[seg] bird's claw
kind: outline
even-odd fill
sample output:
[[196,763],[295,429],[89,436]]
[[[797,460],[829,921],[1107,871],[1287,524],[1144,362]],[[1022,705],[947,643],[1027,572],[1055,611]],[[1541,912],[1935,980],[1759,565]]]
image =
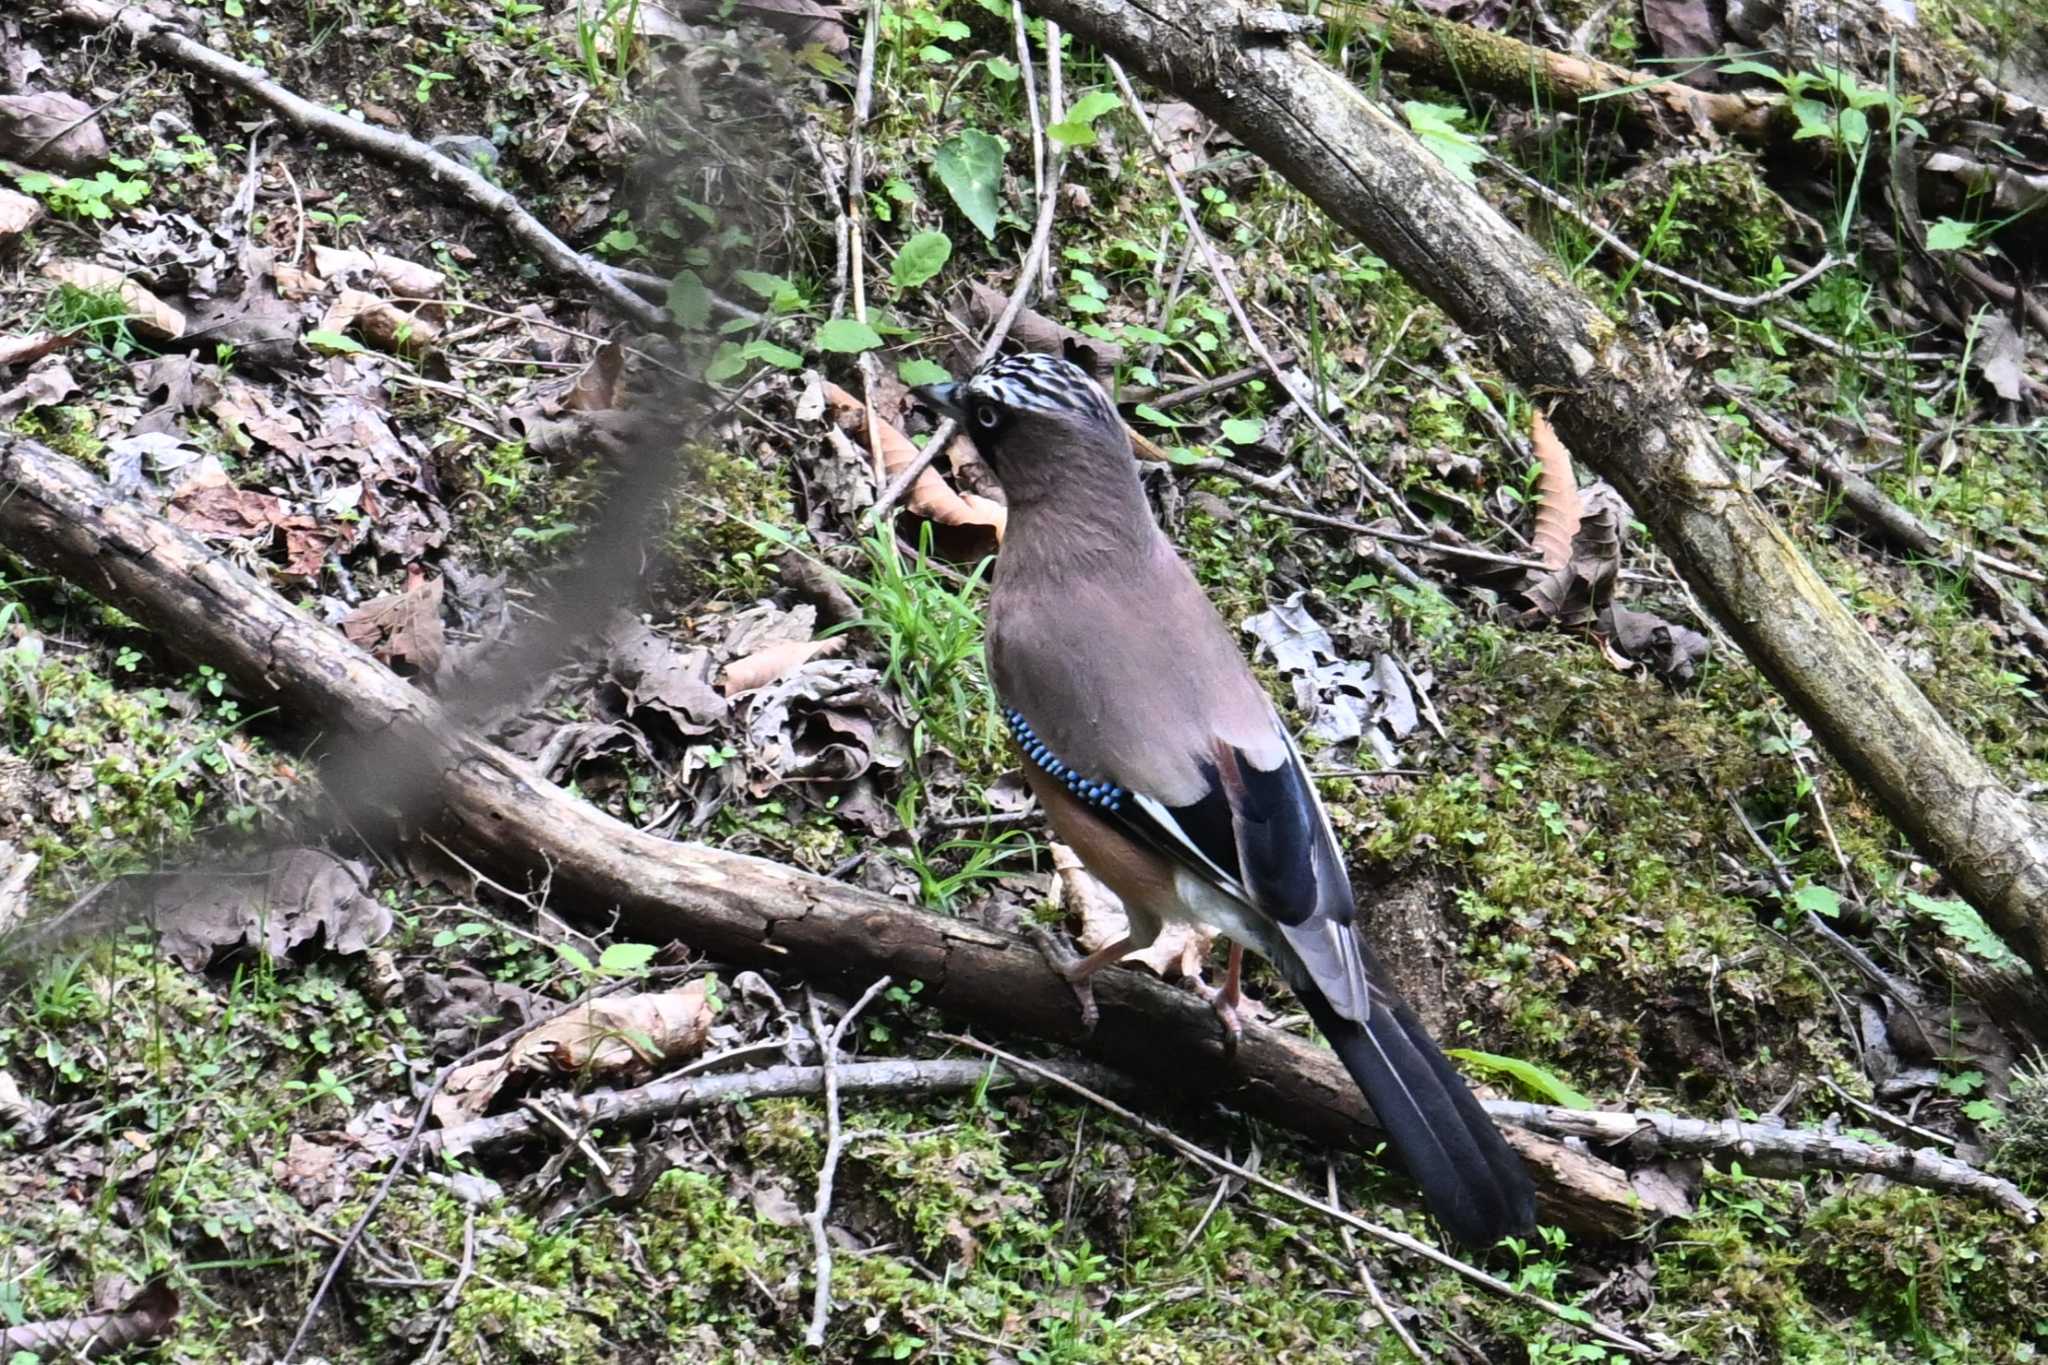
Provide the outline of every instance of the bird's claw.
[[1239,1009],[1243,997],[1233,983],[1220,987],[1210,987],[1197,976],[1190,984],[1195,993],[1205,1001],[1216,1015],[1222,1028],[1222,1042],[1226,1056],[1234,1056],[1243,1040],[1243,1027]]
[[1086,961],[1066,945],[1059,936],[1042,926],[1031,925],[1028,934],[1050,967],[1069,983],[1077,999],[1084,1033],[1091,1033],[1095,1030],[1099,1017],[1090,976],[1080,971]]

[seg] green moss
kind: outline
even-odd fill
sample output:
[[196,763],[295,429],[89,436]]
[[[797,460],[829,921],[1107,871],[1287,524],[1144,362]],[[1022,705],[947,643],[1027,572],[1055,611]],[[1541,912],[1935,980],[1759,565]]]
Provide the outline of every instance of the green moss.
[[91,408],[80,405],[62,405],[27,411],[14,418],[12,424],[18,434],[37,440],[55,450],[96,470],[101,469],[101,457],[106,444],[95,434],[96,416]]
[[700,450],[692,456],[697,471],[680,496],[665,544],[675,567],[667,590],[680,601],[691,602],[711,595],[745,603],[768,593],[773,583],[773,561],[798,527],[786,469],[780,463],[754,460],[716,450]]
[[1765,185],[1754,158],[1738,151],[1725,151],[1711,156],[1660,161],[1605,196],[1616,216],[1615,231],[1658,263],[1686,262],[1688,270],[1697,271],[1704,262],[1719,265],[1738,285],[1767,275],[1775,260],[1798,235],[1781,199]]
[[1512,719],[1470,712],[1454,690],[1445,722],[1454,734],[1497,733],[1460,770],[1430,777],[1355,810],[1363,857],[1386,865],[1421,859],[1455,872],[1466,966],[1498,1003],[1499,1025],[1486,1029],[1489,1049],[1528,1055],[1592,1085],[1624,1086],[1638,1068],[1728,1098],[1733,1058],[1743,1058],[1745,1089],[1765,1074],[1810,1061],[1810,1043],[1796,1024],[1823,1003],[1808,972],[1760,922],[1758,906],[1728,895],[1700,853],[1732,823],[1723,796],[1787,777],[1780,763],[1731,738],[1707,699],[1645,687],[1609,669],[1587,645],[1554,642],[1511,648],[1487,682],[1486,696],[1518,696]]
[[2048,1346],[2048,1229],[2022,1227],[2009,1214],[1925,1189],[1895,1186],[1879,1192],[1831,1199],[1806,1223],[1800,1273],[1810,1293],[1830,1300],[1883,1340],[1897,1342],[1920,1359],[1947,1361],[2027,1359]]

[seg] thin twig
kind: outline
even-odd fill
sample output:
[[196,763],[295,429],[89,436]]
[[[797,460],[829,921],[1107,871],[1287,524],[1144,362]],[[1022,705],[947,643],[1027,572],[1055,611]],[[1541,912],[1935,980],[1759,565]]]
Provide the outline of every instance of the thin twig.
[[1831,253],[1824,254],[1818,263],[1777,287],[1756,295],[1735,295],[1651,260],[1583,212],[1569,197],[1541,183],[1496,155],[1490,166],[1524,190],[1535,195],[1594,234],[1607,247],[1639,269],[1676,284],[1735,311],[1750,311],[1789,296],[1829,271],[1847,262]]
[[1956,1139],[1951,1136],[1923,1127],[1852,1095],[1828,1077],[1820,1076],[1820,1083],[1844,1102],[1893,1130],[1948,1147],[1954,1147]]
[[1296,392],[1272,352],[1253,323],[1227,273],[1226,266],[1200,224],[1193,204],[1164,145],[1123,69],[1114,58],[1103,58],[1128,108],[1140,126],[1177,201],[1181,218],[1247,343],[1314,428],[1328,443],[1351,460],[1366,484],[1391,505],[1396,513],[1419,531],[1427,528],[1420,516],[1366,465],[1349,441],[1328,422],[1310,396]]
[[1631,1353],[1656,1358],[1665,1354],[1650,1345],[1598,1323],[1585,1312],[1520,1289],[1441,1250],[1404,1233],[1372,1223],[1212,1153],[1061,1074],[965,1035],[935,1032],[934,1037],[985,1053],[1007,1066],[1037,1074],[1091,1102],[1127,1124],[1213,1170],[1228,1173],[1357,1230],[1367,1236],[1433,1262],[1497,1294],[1536,1309]]
[[297,129],[318,134],[328,142],[417,173],[425,184],[452,189],[466,204],[499,223],[509,235],[551,271],[583,282],[615,313],[641,327],[655,331],[668,325],[666,311],[643,300],[608,267],[568,246],[507,191],[484,178],[474,168],[404,134],[352,118],[304,98],[273,81],[265,73],[186,36],[138,6],[109,3],[104,0],[65,0],[54,13],[59,22],[99,30],[117,30],[142,49],[249,95],[272,108]]
[[805,1338],[807,1346],[815,1350],[823,1347],[830,1313],[832,1254],[826,1223],[831,1204],[834,1179],[844,1143],[840,1120],[837,1053],[846,1029],[876,996],[892,983],[886,975],[876,980],[843,1015],[827,1035],[823,1028],[814,993],[806,993],[811,1030],[820,1048],[824,1077],[827,1141],[818,1177],[816,1202],[806,1221],[811,1230],[814,1247],[814,1293],[811,1317]]
[[[868,319],[865,275],[864,185],[865,173],[864,129],[871,116],[881,16],[881,0],[869,0],[854,105],[847,136],[848,176],[841,217],[850,259],[854,318],[865,326]],[[856,362],[861,379],[866,441],[879,479],[882,455],[876,400],[876,365],[872,352],[862,351]]]
[[[1048,18],[1044,23],[1044,38],[1047,51],[1047,96],[1046,121],[1050,126],[1063,122],[1065,106],[1064,98],[1060,27]],[[1040,257],[1040,277],[1039,288],[1042,294],[1050,294],[1054,286],[1049,252],[1041,252]],[[1028,64],[1028,53],[1020,55],[1020,63]],[[1056,148],[1055,157],[1060,154]]]
[[[1381,1292],[1366,1260],[1356,1249],[1350,1229],[1340,1223],[1338,1231],[1347,1252],[1353,1259],[1356,1270],[1371,1301],[1381,1317],[1413,1359],[1426,1362],[1427,1356],[1398,1318],[1393,1308]],[[1336,1165],[1333,1159],[1325,1162],[1327,1202],[1333,1207],[1343,1207],[1337,1180]]]
[[2048,660],[2048,625],[1997,576],[2000,574],[2041,582],[2041,574],[1958,542],[1944,529],[1925,522],[1889,497],[1871,481],[1849,469],[1844,461],[1804,440],[1787,425],[1732,388],[1717,384],[1714,390],[1743,413],[1760,436],[1831,487],[1866,526],[1901,545],[1968,576],[1996,608],[2000,617],[2015,631],[2027,639],[2041,657]]
[[555,1010],[531,1020],[502,1035],[481,1043],[442,1068],[418,1100],[414,1124],[383,1178],[354,1224],[342,1239],[278,1365],[289,1365],[297,1356],[339,1274],[419,1146],[432,1113],[432,1103],[455,1071],[506,1047],[545,1024],[561,1018],[598,997],[634,984],[634,978],[625,978],[600,985]]
[[[1038,203],[1038,212],[1032,237],[1007,303],[986,337],[975,361],[977,368],[996,355],[1034,292],[1041,262],[1049,259],[1049,241],[1057,203],[1057,191],[1065,166],[1064,149],[1055,143]],[[923,446],[882,491],[862,520],[863,529],[871,530],[884,519],[958,432],[958,423],[950,417],[942,420]],[[1054,40],[1048,48],[1049,84],[1057,90],[1058,46]],[[1048,25],[1048,39],[1057,38]]]
[[[556,1099],[554,1110],[591,1127],[611,1129],[652,1123],[723,1104],[737,1104],[761,1099],[822,1094],[823,1066],[783,1065],[705,1075],[698,1069],[724,1063],[748,1051],[781,1048],[785,1043],[778,1039],[725,1051],[639,1087]],[[838,1065],[839,1094],[878,1094],[936,1096],[1015,1083],[1018,1079],[998,1070],[992,1079],[987,1064],[953,1059],[928,1060],[900,1058]],[[524,1111],[511,1111],[428,1134],[423,1144],[427,1156],[498,1152],[546,1136],[550,1128]],[[1094,1064],[1070,1063],[1062,1068],[1099,1089],[1116,1089],[1121,1078]]]
[[1929,1147],[1915,1150],[1889,1144],[1867,1143],[1836,1134],[1728,1120],[1697,1119],[1644,1110],[1616,1111],[1574,1109],[1507,1101],[1487,1101],[1485,1109],[1492,1118],[1559,1140],[1580,1139],[1597,1145],[1646,1144],[1669,1154],[1739,1160],[1746,1171],[1768,1175],[1799,1176],[1818,1170],[1874,1175],[1923,1188],[1976,1195],[2009,1211],[2029,1225],[2041,1219],[2038,1205],[2015,1185]]
[[439,1305],[442,1316],[427,1350],[422,1358],[422,1365],[429,1365],[437,1358],[453,1323],[463,1290],[475,1271],[475,1234],[476,1210],[471,1206],[466,1217],[463,1247],[463,1256],[456,1276]]
[[[1047,169],[1045,122],[1041,113],[1033,60],[1030,52],[1026,11],[1020,3],[1012,7],[1014,45],[1025,96],[1032,146],[1034,203],[1041,202],[1045,196],[1045,181]],[[1042,273],[1040,288],[1046,287]]]
[[1390,542],[1422,548],[1454,557],[1530,570],[1542,570],[1542,561],[1529,557],[1505,555],[1472,547],[1443,542],[1426,535],[1414,535],[1375,528],[1359,522],[1259,499],[1246,499],[1246,504],[1254,509],[1316,525]]
[[558,1132],[574,1148],[580,1150],[602,1177],[608,1181],[614,1178],[613,1168],[588,1139],[589,1125],[580,1130],[571,1127],[566,1121],[554,1114],[536,1097],[527,1097],[521,1101],[519,1107]]
[[[1238,368],[1205,381],[1167,392],[1145,400],[1148,405],[1162,412],[1189,403],[1211,397],[1272,373],[1262,362]],[[1295,358],[1292,351],[1282,350],[1274,355],[1278,364],[1292,364]]]

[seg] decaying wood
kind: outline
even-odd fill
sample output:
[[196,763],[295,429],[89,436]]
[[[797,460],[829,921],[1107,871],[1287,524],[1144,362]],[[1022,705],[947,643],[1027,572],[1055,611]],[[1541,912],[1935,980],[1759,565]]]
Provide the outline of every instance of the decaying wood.
[[[530,766],[451,723],[443,707],[189,535],[120,495],[70,460],[27,438],[0,432],[0,545],[134,615],[171,647],[224,673],[328,734],[328,757],[371,743],[403,772],[384,772],[385,790],[428,794],[406,802],[450,852],[511,885],[548,880],[554,906],[617,919],[623,930],[651,942],[678,940],[722,963],[786,968],[853,993],[883,974],[927,983],[921,999],[1002,1033],[1071,1041],[1114,1067],[1139,1075],[1172,1076],[1178,1096],[1212,1096],[1291,1131],[1352,1148],[1382,1140],[1355,1086],[1328,1050],[1258,1023],[1248,1023],[1234,1063],[1224,1058],[1213,1016],[1201,1001],[1134,968],[1097,977],[1098,1029],[1082,1038],[1072,989],[1031,944],[1013,936],[917,909],[864,890],[758,858],[657,838],[612,819],[541,778]],[[1561,1160],[1536,1163],[1543,1217],[1591,1237],[1623,1235],[1641,1228],[1643,1212],[1621,1182],[1580,1187],[1556,1179]]]
[[1708,608],[1926,858],[2037,971],[2048,972],[2048,820],[2001,781],[1847,611],[1738,476],[1660,344],[1618,328],[1548,256],[1416,142],[1409,132],[1302,45],[1248,30],[1245,7],[1223,0],[1027,0],[1038,13],[1135,66],[1235,134],[1488,347],[1499,370],[1543,405],[1569,449],[1619,488]]

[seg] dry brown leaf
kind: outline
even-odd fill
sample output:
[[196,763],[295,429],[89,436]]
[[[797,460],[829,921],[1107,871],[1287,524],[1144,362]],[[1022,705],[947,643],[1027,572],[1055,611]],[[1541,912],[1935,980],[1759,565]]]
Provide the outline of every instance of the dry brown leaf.
[[1541,559],[1553,570],[1562,568],[1570,562],[1573,538],[1577,535],[1583,516],[1583,507],[1570,455],[1540,410],[1532,410],[1531,441],[1539,463],[1538,502],[1532,539]]
[[[1088,348],[1093,354],[1095,373],[1108,374],[1122,364],[1125,358],[1124,348],[1116,343],[1089,336],[1061,325],[1033,309],[1027,308],[1021,311],[1011,329],[1010,338],[1024,350],[1060,356],[1068,343]],[[992,325],[1007,308],[1008,298],[1005,294],[977,281],[968,281],[964,300],[975,321],[984,326]]]
[[[1050,845],[1062,910],[1071,922],[1079,920],[1075,938],[1083,950],[1091,953],[1118,941],[1129,932],[1128,920],[1119,897],[1090,873],[1072,849],[1056,841]],[[1146,966],[1164,979],[1197,977],[1218,934],[1211,928],[1180,922],[1168,922],[1152,945],[1123,959]]]
[[[1007,507],[981,495],[958,493],[937,470],[927,466],[903,497],[903,504],[909,511],[946,526],[989,526],[999,544],[1007,523]],[[914,460],[918,452],[915,443],[889,422],[878,420],[873,425],[886,480],[891,479]],[[859,398],[829,382],[822,387],[829,408],[835,420],[848,432],[864,435],[867,425],[866,407]]]
[[57,359],[49,358],[33,367],[22,382],[0,393],[0,420],[10,419],[24,411],[56,405],[78,389],[78,384],[66,365]]
[[169,880],[157,893],[155,920],[164,952],[194,971],[204,969],[219,950],[249,946],[272,960],[281,959],[302,944],[320,936],[330,952],[358,954],[388,935],[393,923],[390,910],[366,892],[362,869],[317,849],[300,847],[274,850],[265,860],[245,866],[195,869]]
[[432,320],[369,293],[345,287],[318,324],[320,330],[341,333],[353,330],[372,346],[389,353],[417,359],[439,341],[440,329]]
[[706,1041],[712,1024],[707,981],[699,978],[676,990],[595,998],[523,1036],[503,1054],[453,1071],[431,1107],[442,1127],[453,1127],[483,1114],[508,1079],[517,1072],[585,1073],[636,1078],[696,1053]]
[[845,647],[847,636],[836,636],[805,641],[784,641],[772,644],[733,661],[721,671],[718,687],[729,697],[765,686],[789,674],[812,658],[836,654]]
[[[22,1322],[0,1330],[0,1351],[12,1360],[24,1355],[41,1359],[89,1359],[158,1340],[171,1334],[180,1310],[178,1293],[157,1279],[114,1310],[48,1320]],[[141,1168],[125,1167],[125,1176],[135,1179]]]
[[599,412],[619,407],[625,355],[624,348],[615,342],[606,342],[578,375],[561,402],[566,410],[581,412]]
[[413,580],[404,591],[378,597],[344,616],[338,623],[343,634],[352,642],[386,664],[405,663],[419,674],[432,675],[439,667],[446,643],[441,612],[444,583],[440,577],[428,578],[415,567]]
[[109,151],[94,108],[72,96],[57,92],[0,95],[0,154],[34,166],[81,172],[105,162]]
[[44,209],[40,201],[10,189],[0,188],[0,244],[4,244],[34,226],[43,217]]
[[172,495],[166,510],[170,522],[198,535],[252,540],[267,549],[274,535],[282,535],[285,549],[284,572],[301,577],[317,577],[334,547],[353,542],[353,531],[346,526],[323,527],[306,515],[287,513],[281,500],[274,495],[235,487],[216,463],[206,462]]
[[445,275],[429,267],[383,252],[370,252],[317,245],[313,248],[315,269],[320,276],[335,282],[357,277],[373,279],[395,294],[416,298],[437,296],[445,283]]
[[279,296],[284,299],[297,302],[315,298],[325,290],[327,282],[317,274],[287,263],[280,262],[275,264],[272,271]]
[[0,336],[0,367],[10,366],[36,360],[53,351],[69,345],[76,339],[76,334],[58,333],[45,331],[22,336]]
[[76,260],[58,260],[43,266],[43,276],[79,289],[99,292],[118,291],[130,316],[128,320],[136,332],[156,340],[173,340],[183,335],[187,325],[184,316],[141,286],[132,282],[120,272],[91,262]]

